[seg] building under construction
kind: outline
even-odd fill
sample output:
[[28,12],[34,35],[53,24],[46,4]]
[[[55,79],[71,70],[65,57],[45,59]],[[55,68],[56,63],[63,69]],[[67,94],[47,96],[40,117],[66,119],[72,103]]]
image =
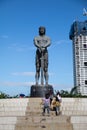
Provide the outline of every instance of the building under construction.
[[74,70],[73,68],[74,74],[74,87],[76,87],[76,92],[81,94],[82,95],[87,95],[87,21],[82,22],[76,21],[72,24],[69,35],[69,38],[72,40],[73,44],[73,62]]

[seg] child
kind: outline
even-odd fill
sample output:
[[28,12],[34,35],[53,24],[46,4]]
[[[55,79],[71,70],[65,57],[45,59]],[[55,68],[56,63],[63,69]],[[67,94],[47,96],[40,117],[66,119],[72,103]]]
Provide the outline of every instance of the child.
[[49,94],[45,94],[45,98],[42,99],[43,107],[43,115],[45,115],[46,109],[49,116],[50,111],[50,101]]

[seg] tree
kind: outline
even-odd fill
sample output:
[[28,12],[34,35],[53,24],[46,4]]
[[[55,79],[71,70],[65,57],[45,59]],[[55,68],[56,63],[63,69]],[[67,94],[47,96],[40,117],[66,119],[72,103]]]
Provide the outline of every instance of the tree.
[[10,96],[4,93],[0,92],[0,99],[6,98],[10,98],[8,97]]

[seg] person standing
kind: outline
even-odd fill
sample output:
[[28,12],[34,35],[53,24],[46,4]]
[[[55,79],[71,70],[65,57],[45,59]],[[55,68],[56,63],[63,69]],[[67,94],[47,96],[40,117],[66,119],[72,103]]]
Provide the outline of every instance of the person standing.
[[43,116],[44,116],[47,110],[48,117],[50,113],[50,99],[49,94],[45,94],[45,98],[42,99],[43,109],[43,114],[42,112]]
[[60,114],[60,107],[62,99],[59,92],[57,92],[56,96],[54,96],[52,101],[51,104],[51,109],[55,111],[55,114],[56,116]]
[[61,98],[60,92],[57,92],[56,97],[56,115],[59,114],[60,114],[60,107],[62,100],[62,96]]

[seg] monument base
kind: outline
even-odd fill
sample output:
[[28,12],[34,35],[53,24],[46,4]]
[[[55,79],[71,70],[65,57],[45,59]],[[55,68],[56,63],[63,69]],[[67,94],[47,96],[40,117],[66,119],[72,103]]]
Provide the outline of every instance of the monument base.
[[45,97],[45,94],[50,93],[48,94],[53,93],[54,93],[53,90],[53,89],[52,85],[33,85],[31,86],[30,97]]

